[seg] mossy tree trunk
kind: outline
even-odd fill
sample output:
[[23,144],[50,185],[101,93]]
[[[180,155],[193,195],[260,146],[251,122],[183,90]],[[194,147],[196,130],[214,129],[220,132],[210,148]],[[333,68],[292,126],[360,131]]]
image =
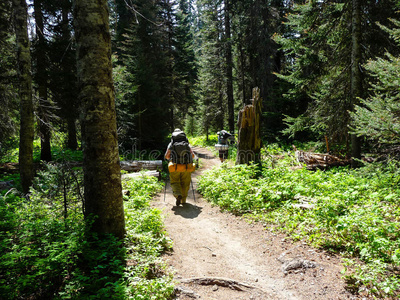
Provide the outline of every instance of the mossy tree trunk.
[[16,36],[17,54],[19,81],[20,107],[20,133],[19,156],[19,164],[22,188],[24,193],[28,193],[30,187],[34,178],[33,160],[34,119],[32,97],[32,85],[31,64],[30,45],[27,28],[27,6],[25,0],[13,0],[14,22]]
[[260,96],[260,88],[253,88],[253,99],[251,99],[251,104],[245,105],[243,109],[239,112],[238,125],[238,149],[237,153],[236,164],[248,164],[251,162],[259,163],[260,159],[260,152],[262,143],[261,140],[260,128],[260,124],[262,109],[262,99]]
[[83,145],[84,162],[85,216],[97,216],[91,230],[100,233],[110,233],[122,238],[125,232],[125,227],[117,137],[115,102],[112,78],[111,51],[111,41],[109,27],[109,15],[107,0],[75,0],[74,14],[75,18],[75,27],[77,46],[77,66],[79,90],[79,99],[81,106],[82,145]]

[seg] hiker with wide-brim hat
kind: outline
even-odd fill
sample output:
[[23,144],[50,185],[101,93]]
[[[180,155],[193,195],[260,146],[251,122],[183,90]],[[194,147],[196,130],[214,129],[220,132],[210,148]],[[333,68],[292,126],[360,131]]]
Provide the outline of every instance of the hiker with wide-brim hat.
[[192,162],[195,156],[190,146],[186,135],[183,131],[179,129],[175,129],[172,134],[171,141],[168,146],[165,155],[164,154],[165,159],[169,160],[169,164],[168,166],[170,177],[170,181],[174,197],[176,198],[176,205],[185,204],[189,189],[191,180],[191,174],[195,169],[195,164]]

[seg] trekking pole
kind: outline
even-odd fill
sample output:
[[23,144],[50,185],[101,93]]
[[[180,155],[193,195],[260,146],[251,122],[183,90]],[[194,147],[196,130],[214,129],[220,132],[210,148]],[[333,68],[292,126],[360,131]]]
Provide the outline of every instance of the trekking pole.
[[196,203],[195,195],[193,187],[193,181],[191,178],[191,183],[193,195],[194,200]]
[[164,195],[164,201],[165,203],[166,193],[167,179],[166,180],[165,178],[165,182]]

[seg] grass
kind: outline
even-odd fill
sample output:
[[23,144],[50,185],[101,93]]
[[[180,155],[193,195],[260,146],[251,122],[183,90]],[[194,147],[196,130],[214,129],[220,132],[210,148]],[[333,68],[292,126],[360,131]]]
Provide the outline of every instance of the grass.
[[[242,214],[262,222],[272,229],[287,233],[294,239],[307,241],[312,245],[340,253],[347,258],[347,266],[355,271],[346,278],[376,297],[398,297],[400,293],[400,210],[399,202],[400,194],[400,179],[399,162],[393,161],[383,164],[371,164],[358,169],[337,168],[326,171],[312,171],[290,168],[296,164],[293,153],[283,152],[285,159],[276,161],[274,154],[282,153],[276,146],[264,151],[262,166],[250,165],[229,166],[225,164],[210,171],[201,177],[198,190],[210,201],[236,214]],[[314,209],[303,209],[295,207],[301,199],[306,200],[313,205]]]

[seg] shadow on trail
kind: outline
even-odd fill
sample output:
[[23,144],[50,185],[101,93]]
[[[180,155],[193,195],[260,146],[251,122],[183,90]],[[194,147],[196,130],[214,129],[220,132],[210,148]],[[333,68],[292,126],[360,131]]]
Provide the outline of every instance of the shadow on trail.
[[202,207],[188,203],[187,203],[182,206],[175,206],[171,209],[173,210],[175,215],[179,215],[183,217],[183,218],[192,219],[193,219],[199,216],[202,211]]

